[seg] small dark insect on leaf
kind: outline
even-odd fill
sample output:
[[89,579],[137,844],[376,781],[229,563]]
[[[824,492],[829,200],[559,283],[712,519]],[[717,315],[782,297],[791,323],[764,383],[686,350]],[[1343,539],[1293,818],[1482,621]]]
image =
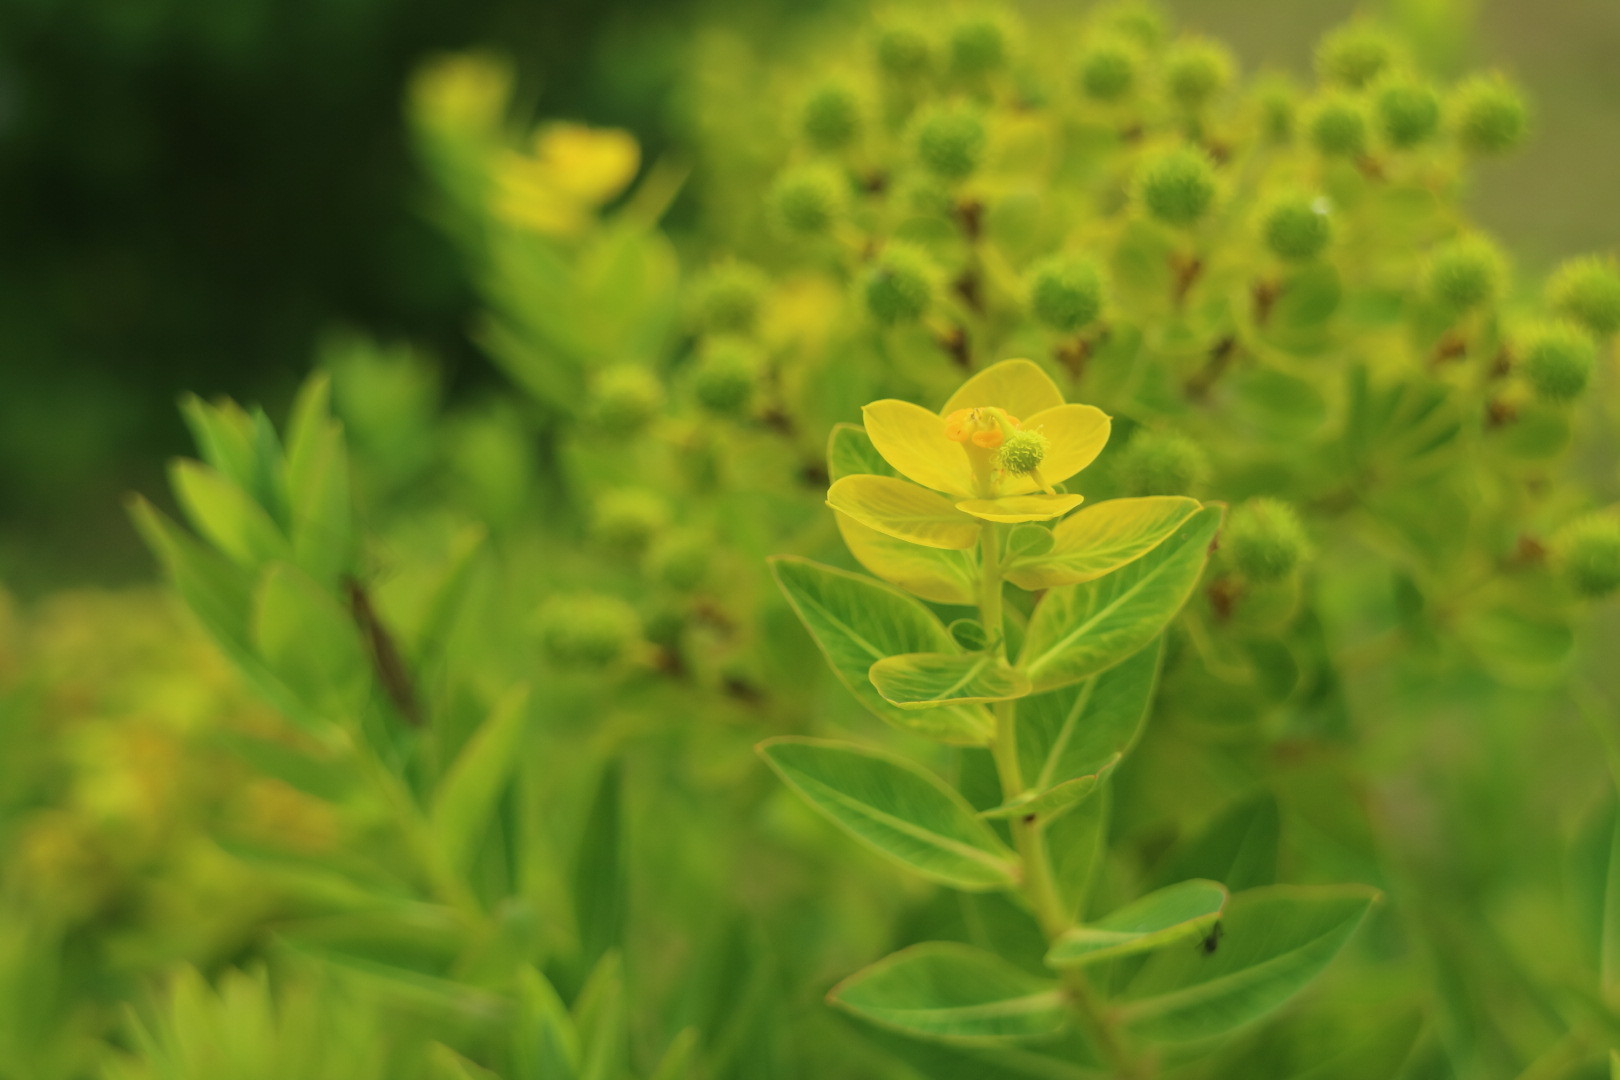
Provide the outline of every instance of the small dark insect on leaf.
[[1199,947],[1205,955],[1212,955],[1217,951],[1220,941],[1224,934],[1223,925],[1217,921],[1213,926],[1209,934],[1200,941]]

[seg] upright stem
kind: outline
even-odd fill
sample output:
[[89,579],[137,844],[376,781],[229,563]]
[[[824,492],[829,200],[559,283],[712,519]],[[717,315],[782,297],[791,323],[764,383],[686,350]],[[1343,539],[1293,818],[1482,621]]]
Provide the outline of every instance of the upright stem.
[[[1037,815],[1028,815],[1014,820],[1011,827],[1023,871],[1023,893],[1045,936],[1052,941],[1072,927],[1074,921],[1058,889],[1045,836],[1045,823]],[[1077,967],[1064,973],[1063,983],[1080,1024],[1117,1078],[1137,1080],[1145,1075],[1141,1065],[1126,1048],[1084,973]],[[1000,525],[986,521],[981,531],[982,567],[979,598],[980,615],[987,639],[987,650],[1004,661],[1007,655],[1003,603],[1002,552]],[[993,755],[1005,803],[1025,793],[1026,789],[1017,748],[1017,702],[1005,701],[994,704],[996,727]]]

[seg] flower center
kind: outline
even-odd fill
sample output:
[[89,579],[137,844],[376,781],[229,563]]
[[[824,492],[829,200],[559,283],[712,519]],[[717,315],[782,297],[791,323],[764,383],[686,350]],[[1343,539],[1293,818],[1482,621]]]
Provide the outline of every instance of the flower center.
[[1001,409],[992,406],[957,410],[945,418],[945,436],[952,441],[975,446],[987,450],[992,450],[1002,445],[1006,438],[1018,430],[1019,421]]

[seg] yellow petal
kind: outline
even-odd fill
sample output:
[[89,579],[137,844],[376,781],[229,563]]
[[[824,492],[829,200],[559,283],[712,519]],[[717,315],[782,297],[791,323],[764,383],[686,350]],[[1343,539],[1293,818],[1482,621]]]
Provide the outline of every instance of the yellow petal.
[[978,566],[972,553],[917,546],[880,532],[836,511],[835,518],[846,545],[857,561],[870,572],[926,600],[941,604],[972,605],[977,603]]
[[970,495],[974,492],[971,466],[963,448],[945,437],[942,417],[912,403],[894,399],[884,399],[865,406],[863,412],[867,434],[882,457],[901,474],[926,487],[959,495]]
[[536,137],[535,156],[548,172],[558,187],[591,204],[600,205],[617,195],[633,178],[639,166],[639,145],[630,133],[616,129],[597,129],[578,124],[558,123],[543,128]]
[[958,502],[956,508],[975,517],[991,521],[1011,523],[1039,521],[1060,517],[1076,507],[1083,501],[1083,496],[1076,494],[1054,494],[1039,493],[988,499],[975,499]]
[[850,475],[836,481],[828,491],[827,502],[833,509],[887,535],[926,547],[965,550],[976,545],[981,527],[974,519],[956,509],[949,499],[905,480],[877,475]]
[[[1111,421],[1107,414],[1090,405],[1067,404],[1024,418],[1022,424],[1025,429],[1039,431],[1047,437],[1049,444],[1045,458],[1039,468],[1039,479],[1050,485],[1061,483],[1091,464],[1103,449],[1110,435]],[[1001,489],[1008,494],[1018,494],[1039,490],[1040,485],[1031,477],[1009,477]]]
[[1062,406],[1064,401],[1061,391],[1053,381],[1039,366],[1027,359],[1009,359],[997,363],[973,376],[954,393],[941,411],[943,417],[961,409],[989,406],[1002,408],[1028,426],[1028,418],[1035,414]]

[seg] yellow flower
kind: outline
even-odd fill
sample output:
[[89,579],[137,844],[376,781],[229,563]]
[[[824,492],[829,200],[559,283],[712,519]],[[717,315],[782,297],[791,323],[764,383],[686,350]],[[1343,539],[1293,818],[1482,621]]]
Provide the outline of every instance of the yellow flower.
[[965,382],[938,413],[905,401],[885,399],[864,408],[865,430],[879,454],[906,479],[868,475],[844,476],[829,489],[828,502],[835,510],[890,536],[935,548],[968,549],[977,543],[981,521],[1016,522],[1048,520],[1062,516],[1080,504],[1082,495],[1057,493],[1052,489],[1093,462],[1109,438],[1110,418],[1094,406],[1065,403],[1060,390],[1035,363],[1016,358],[998,363]]
[[584,230],[596,210],[623,191],[635,175],[640,163],[638,144],[628,132],[609,129],[595,129],[576,124],[552,124],[538,132],[532,154],[508,153],[497,169],[497,213],[509,222],[552,235],[568,235]]
[[411,92],[414,110],[417,117],[433,130],[453,136],[479,135],[496,130],[501,122],[510,96],[512,77],[510,64],[490,54],[469,52],[440,57],[424,65],[412,78]]

